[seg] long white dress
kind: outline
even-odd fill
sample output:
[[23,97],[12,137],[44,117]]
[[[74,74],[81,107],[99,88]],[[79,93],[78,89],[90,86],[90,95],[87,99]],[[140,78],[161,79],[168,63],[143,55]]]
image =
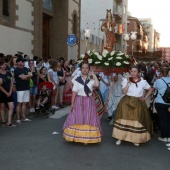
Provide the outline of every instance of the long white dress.
[[113,112],[115,111],[120,100],[123,96],[122,87],[121,85],[123,76],[120,74],[118,74],[118,80],[117,82],[113,82],[112,87],[109,89],[112,90],[108,93],[110,93],[108,105],[108,116],[112,116]]

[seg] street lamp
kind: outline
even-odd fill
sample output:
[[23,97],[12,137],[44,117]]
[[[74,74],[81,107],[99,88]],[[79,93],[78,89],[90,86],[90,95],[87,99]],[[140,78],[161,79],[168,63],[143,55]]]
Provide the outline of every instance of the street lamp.
[[131,31],[131,36],[130,37],[132,41],[132,57],[133,55],[134,45],[133,47],[134,43],[134,39],[135,41],[137,37],[136,33],[138,32],[134,31]]
[[86,45],[86,53],[87,51],[88,39],[89,39],[91,34],[91,30],[88,28],[84,30],[84,34]]
[[127,42],[129,39],[129,35],[131,34],[126,33],[125,35],[124,33],[124,38],[123,38],[125,42],[125,54],[127,51]]

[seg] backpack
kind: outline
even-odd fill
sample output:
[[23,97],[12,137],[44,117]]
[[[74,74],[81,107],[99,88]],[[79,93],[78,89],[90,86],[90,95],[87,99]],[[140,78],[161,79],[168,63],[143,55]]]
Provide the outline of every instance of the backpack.
[[160,94],[162,98],[165,103],[170,103],[170,87],[167,85],[170,84],[170,83],[166,83],[165,81],[166,80],[160,79],[163,80],[166,84],[167,86],[166,90],[165,91],[164,95],[162,95]]

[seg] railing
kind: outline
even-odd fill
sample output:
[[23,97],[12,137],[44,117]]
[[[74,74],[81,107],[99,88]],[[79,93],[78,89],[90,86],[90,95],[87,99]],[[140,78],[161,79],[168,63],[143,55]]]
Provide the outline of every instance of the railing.
[[115,0],[120,3],[124,0]]
[[122,17],[123,11],[121,7],[120,6],[117,6],[113,7],[113,14],[115,15],[119,15],[117,16]]

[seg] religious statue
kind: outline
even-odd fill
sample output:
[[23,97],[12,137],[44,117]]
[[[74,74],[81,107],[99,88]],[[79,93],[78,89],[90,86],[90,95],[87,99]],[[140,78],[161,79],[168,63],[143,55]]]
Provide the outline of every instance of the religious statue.
[[109,51],[109,52],[113,51],[114,43],[115,45],[116,40],[114,32],[114,29],[116,25],[115,20],[115,19],[112,15],[111,10],[112,9],[108,10],[107,9],[106,18],[103,22],[101,26],[101,31],[104,32],[104,35],[102,43],[102,52],[105,49]]

